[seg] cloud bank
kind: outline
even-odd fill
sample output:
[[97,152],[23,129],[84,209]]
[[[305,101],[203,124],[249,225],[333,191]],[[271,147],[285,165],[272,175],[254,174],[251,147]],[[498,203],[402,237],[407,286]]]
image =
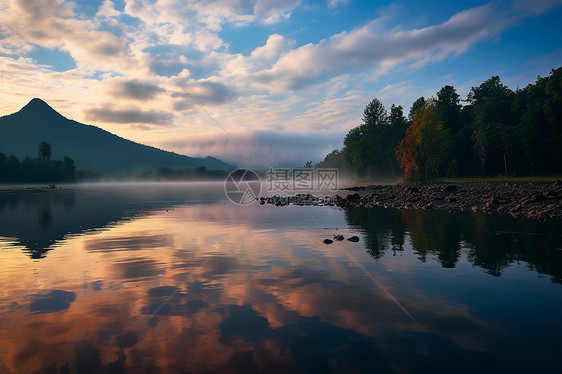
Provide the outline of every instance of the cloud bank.
[[133,110],[129,109],[116,109],[111,105],[107,105],[101,107],[86,109],[84,113],[86,119],[95,122],[106,122],[128,124],[144,124],[169,125],[171,120],[171,114],[166,112],[150,111],[144,111],[136,109]]
[[195,156],[202,156],[213,154],[238,166],[259,169],[266,169],[270,167],[302,167],[306,161],[320,162],[329,151],[341,147],[340,141],[334,140],[343,138],[343,133],[335,134],[338,136],[329,136],[333,134],[315,134],[295,132],[289,133],[285,132],[257,130],[258,131],[239,131],[233,132],[229,135],[222,133],[216,133],[181,137],[161,143],[160,146],[164,148],[177,149],[183,153]]

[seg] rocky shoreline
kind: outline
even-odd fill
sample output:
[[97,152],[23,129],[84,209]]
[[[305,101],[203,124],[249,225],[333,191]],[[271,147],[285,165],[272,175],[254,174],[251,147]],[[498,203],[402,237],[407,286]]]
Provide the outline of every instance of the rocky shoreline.
[[[494,184],[490,183],[471,183],[437,184],[417,186],[395,185],[376,185],[365,187],[353,187],[346,190],[358,191],[348,195],[338,203],[339,206],[346,207],[358,206],[369,207],[377,206],[404,209],[423,209],[428,210],[437,209],[451,212],[466,211],[489,213],[508,214],[516,218],[522,216],[543,221],[550,219],[562,219],[562,183],[558,181],[552,184],[530,183],[521,184],[513,183]],[[362,192],[361,196],[356,192]]]
[[471,211],[491,214],[510,215],[516,218],[525,217],[543,222],[549,219],[562,219],[562,183],[558,181],[552,184],[534,183],[505,183],[501,184],[487,183],[468,183],[434,184],[415,186],[410,186],[402,184],[392,185],[374,185],[363,187],[354,187],[343,189],[354,193],[347,194],[344,198],[337,195],[330,197],[317,197],[309,195],[298,195],[286,197],[260,198],[260,204],[271,204],[279,206],[292,205],[335,205],[341,207],[379,207],[403,209],[445,210],[450,212]]

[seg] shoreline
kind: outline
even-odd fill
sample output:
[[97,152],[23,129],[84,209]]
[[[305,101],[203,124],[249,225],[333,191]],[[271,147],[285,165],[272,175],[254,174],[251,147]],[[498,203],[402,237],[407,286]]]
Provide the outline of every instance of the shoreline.
[[416,186],[410,186],[402,184],[392,185],[374,185],[363,187],[352,187],[342,189],[355,192],[338,201],[337,205],[341,207],[379,207],[403,209],[443,210],[451,212],[471,211],[491,214],[510,215],[515,218],[524,217],[544,222],[548,219],[562,219],[562,183],[558,181],[552,184],[538,183],[504,183],[500,184],[490,183],[441,183]]
[[[402,209],[440,210],[450,212],[469,212],[504,215],[509,215],[515,218],[523,217],[543,222],[547,220],[562,220],[562,182],[557,181],[553,183],[532,182],[520,183],[508,182],[504,183],[482,182],[478,183],[468,182],[439,183],[422,185],[391,184],[348,187],[338,190],[343,195],[345,191],[350,192],[344,197],[338,195],[328,196],[313,196],[309,194],[298,194],[290,196],[275,196],[255,198],[262,204],[281,206],[294,205],[337,206],[342,208],[355,207],[378,207]],[[0,194],[21,193],[37,193],[60,190],[61,186],[22,186],[14,188],[5,188],[8,186],[0,186]]]

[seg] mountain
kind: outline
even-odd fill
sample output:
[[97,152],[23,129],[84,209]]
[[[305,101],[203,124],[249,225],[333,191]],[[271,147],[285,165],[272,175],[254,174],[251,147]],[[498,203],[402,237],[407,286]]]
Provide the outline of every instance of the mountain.
[[34,98],[18,112],[0,118],[0,152],[7,156],[12,154],[21,159],[29,156],[33,158],[37,157],[37,147],[44,140],[52,145],[52,159],[62,159],[65,155],[71,157],[75,162],[77,169],[88,170],[94,170],[104,173],[135,173],[147,171],[155,171],[158,167],[181,168],[191,168],[204,166],[209,170],[227,170],[236,168],[213,157],[199,158],[194,158],[162,150],[125,139],[94,126],[80,123],[66,118],[57,112],[41,99]]

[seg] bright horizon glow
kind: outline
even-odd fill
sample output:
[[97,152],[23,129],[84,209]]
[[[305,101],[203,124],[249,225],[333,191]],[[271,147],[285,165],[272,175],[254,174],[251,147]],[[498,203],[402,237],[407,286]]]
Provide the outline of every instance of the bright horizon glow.
[[346,131],[359,124],[364,104],[376,96],[388,107],[392,104],[403,105],[405,114],[418,96],[430,97],[444,85],[454,85],[464,100],[470,88],[497,74],[511,89],[521,88],[562,65],[562,0],[470,1],[375,1],[343,0],[308,1],[228,0],[163,1],[135,0],[96,1],[28,0],[0,0],[0,115],[13,113],[38,96],[67,118],[97,126],[131,140],[194,157],[213,156],[234,165],[257,168],[301,166],[306,160],[319,161],[330,151],[341,146]]

